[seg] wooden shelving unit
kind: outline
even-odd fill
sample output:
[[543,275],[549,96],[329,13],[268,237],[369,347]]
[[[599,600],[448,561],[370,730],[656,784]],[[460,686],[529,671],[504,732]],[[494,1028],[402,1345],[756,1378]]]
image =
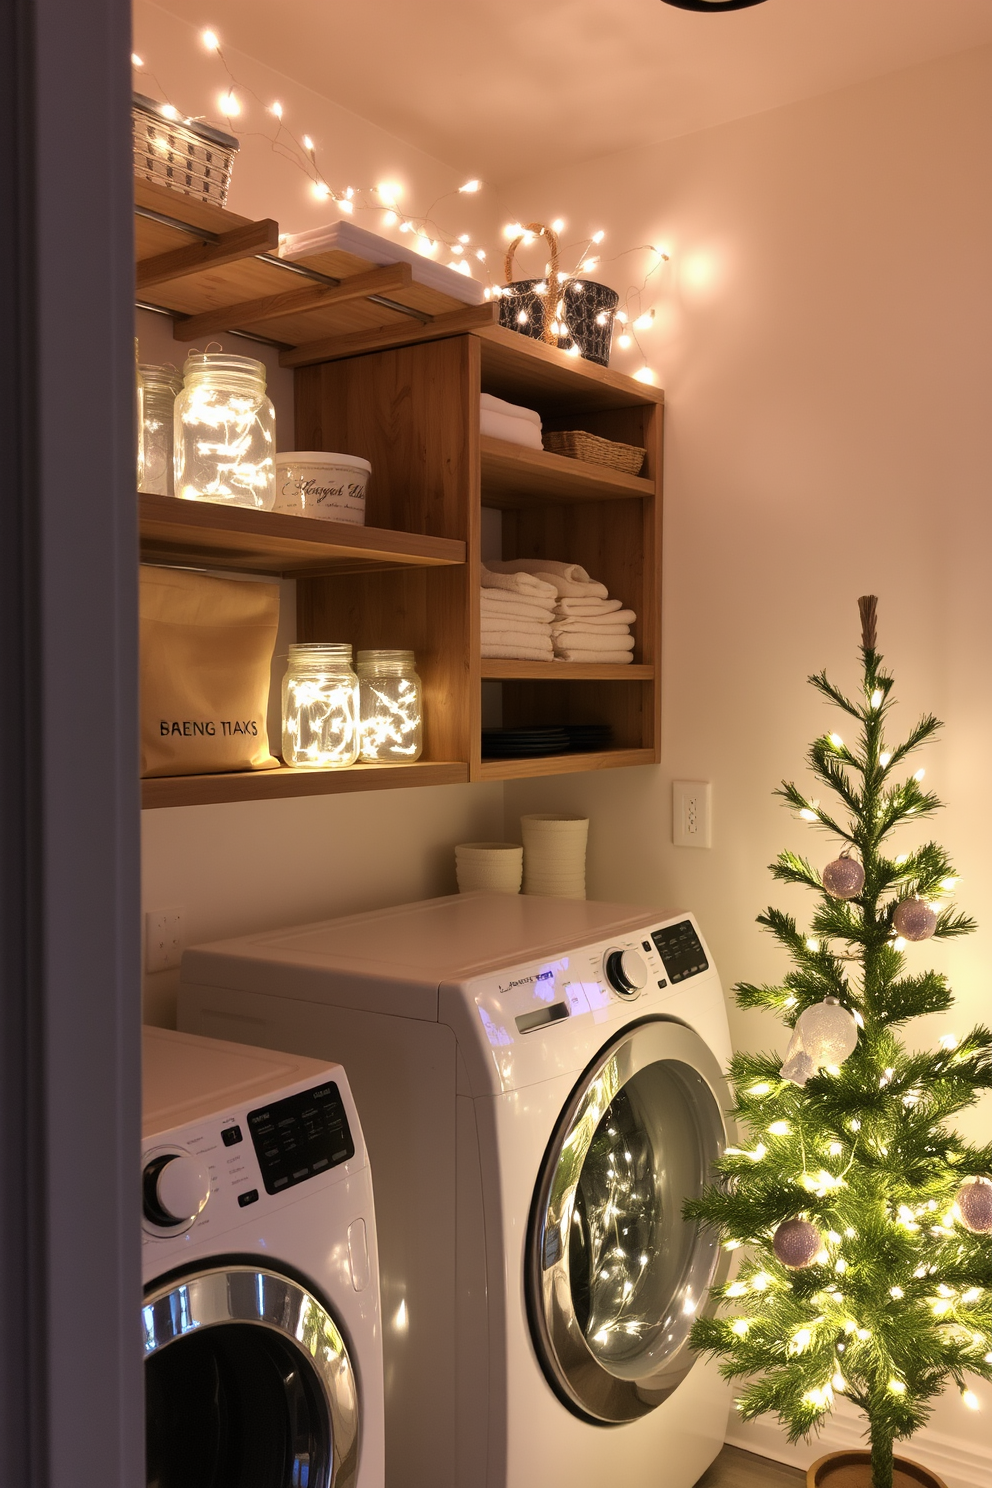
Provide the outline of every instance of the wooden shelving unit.
[[[344,450],[372,461],[366,528],[143,495],[140,500],[142,559],[296,578],[299,640],[348,641],[356,648],[405,646],[414,650],[425,688],[425,753],[414,765],[357,766],[341,771],[280,770],[143,781],[144,805],[163,807],[573,773],[654,763],[659,758],[659,610],[662,393],[629,377],[564,354],[497,325],[494,305],[470,307],[413,283],[405,265],[376,268],[342,254],[288,267],[271,256],[279,238],[276,223],[254,222],[137,181],[138,297],[175,315],[177,341],[235,329],[280,342],[282,364],[296,369],[296,448]],[[636,613],[634,662],[626,665],[481,660],[479,631],[481,507],[502,511],[503,556],[565,559],[582,564]],[[582,429],[647,449],[640,477],[480,436],[479,397],[485,391],[538,410],[547,428]],[[482,685],[500,688],[504,723],[609,723],[613,748],[520,761],[480,759]]]

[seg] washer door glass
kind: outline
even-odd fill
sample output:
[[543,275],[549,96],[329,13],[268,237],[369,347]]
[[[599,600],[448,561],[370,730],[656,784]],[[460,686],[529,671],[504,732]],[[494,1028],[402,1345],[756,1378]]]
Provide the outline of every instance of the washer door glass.
[[693,1367],[687,1338],[695,1315],[704,1304],[721,1256],[716,1235],[682,1219],[683,1203],[701,1192],[727,1140],[722,1112],[729,1100],[716,1059],[696,1033],[680,1024],[654,1019],[629,1029],[602,1052],[570,1098],[546,1155],[532,1213],[528,1262],[528,1297],[536,1346],[552,1385],[572,1410],[605,1425],[635,1419],[659,1405]]
[[342,1337],[325,1307],[299,1283],[267,1269],[232,1265],[196,1273],[158,1288],[147,1297],[143,1310],[145,1352],[147,1469],[148,1488],[353,1488],[357,1478],[358,1406],[354,1373]]

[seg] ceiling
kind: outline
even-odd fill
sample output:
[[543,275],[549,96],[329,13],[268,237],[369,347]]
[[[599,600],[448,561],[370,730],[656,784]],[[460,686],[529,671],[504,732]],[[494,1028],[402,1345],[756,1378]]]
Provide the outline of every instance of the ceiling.
[[219,32],[227,46],[246,52],[453,166],[495,184],[559,162],[573,162],[690,132],[826,92],[947,54],[992,42],[991,0],[772,0],[739,12],[704,14],[677,10],[655,0],[351,0],[163,0],[166,11]]

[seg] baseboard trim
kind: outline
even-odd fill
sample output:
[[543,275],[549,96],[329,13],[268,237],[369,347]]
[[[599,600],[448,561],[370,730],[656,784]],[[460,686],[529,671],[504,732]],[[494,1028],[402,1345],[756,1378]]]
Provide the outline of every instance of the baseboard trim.
[[[743,1424],[732,1415],[727,1436],[728,1443],[754,1453],[804,1469],[821,1456],[832,1451],[864,1446],[862,1417],[847,1402],[839,1401],[819,1436],[810,1443],[790,1444],[772,1418],[765,1417]],[[992,1450],[963,1444],[938,1432],[924,1429],[905,1446],[898,1444],[896,1449],[940,1475],[951,1488],[988,1488],[992,1480]]]

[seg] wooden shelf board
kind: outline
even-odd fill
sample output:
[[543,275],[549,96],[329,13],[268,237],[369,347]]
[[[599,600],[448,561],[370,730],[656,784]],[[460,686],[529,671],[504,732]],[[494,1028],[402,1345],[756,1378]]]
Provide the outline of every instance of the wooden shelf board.
[[464,564],[465,544],[461,541],[297,516],[292,514],[258,511],[144,493],[138,497],[142,561],[165,564],[199,566],[288,577]]
[[142,808],[151,809],[265,800],[433,785],[462,784],[468,782],[468,765],[463,762],[435,762],[422,760],[411,764],[358,764],[344,769],[312,770],[287,768],[219,774],[148,778],[142,781]]
[[482,472],[482,505],[491,507],[506,508],[529,506],[535,501],[560,502],[613,499],[650,496],[654,494],[655,482],[603,466],[485,436],[481,436]]
[[653,665],[640,663],[621,664],[613,663],[580,663],[557,661],[550,662],[483,658],[481,662],[481,680],[613,681],[649,681],[654,679],[655,671]]
[[481,342],[482,391],[537,409],[544,415],[572,413],[585,409],[596,411],[639,405],[663,404],[663,390],[587,360],[573,356],[494,323],[475,331]]
[[571,752],[567,754],[523,759],[489,759],[481,762],[477,779],[487,781],[539,777],[569,773],[580,773],[615,768],[655,764],[654,750],[643,748],[631,748],[592,752]]

